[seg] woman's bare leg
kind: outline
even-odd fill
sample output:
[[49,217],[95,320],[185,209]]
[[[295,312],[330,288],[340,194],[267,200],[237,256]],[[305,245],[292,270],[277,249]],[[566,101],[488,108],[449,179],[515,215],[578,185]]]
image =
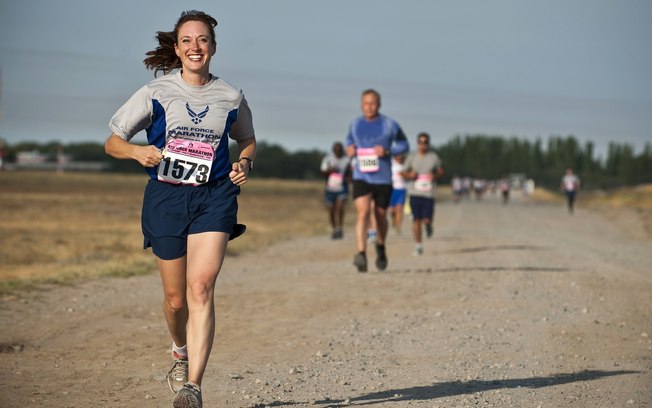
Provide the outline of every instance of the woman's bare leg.
[[215,330],[214,292],[216,279],[220,271],[225,255],[229,234],[221,232],[206,232],[188,235],[187,272],[186,276],[187,282],[187,300],[189,313],[187,331],[188,356],[189,360],[189,381],[201,386],[202,378],[211,352]]
[[188,309],[186,301],[186,256],[173,260],[163,260],[157,257],[157,262],[164,292],[163,311],[169,331],[174,342],[177,346],[182,347],[186,344],[186,327],[188,320]]

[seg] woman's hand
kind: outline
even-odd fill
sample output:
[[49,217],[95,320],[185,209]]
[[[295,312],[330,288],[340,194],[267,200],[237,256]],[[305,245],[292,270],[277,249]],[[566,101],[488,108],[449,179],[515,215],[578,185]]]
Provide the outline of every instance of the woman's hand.
[[233,183],[239,186],[245,184],[248,180],[249,167],[248,162],[246,165],[242,163],[242,160],[232,164],[232,170],[229,174],[229,177]]
[[164,156],[160,150],[156,147],[152,145],[146,146],[133,146],[137,148],[134,151],[134,157],[142,166],[147,167],[154,167],[160,163]]
[[152,145],[142,146],[132,144],[115,134],[110,135],[105,144],[105,152],[112,157],[119,159],[133,159],[137,161],[144,167],[153,167],[159,164],[163,158],[163,155],[157,147]]

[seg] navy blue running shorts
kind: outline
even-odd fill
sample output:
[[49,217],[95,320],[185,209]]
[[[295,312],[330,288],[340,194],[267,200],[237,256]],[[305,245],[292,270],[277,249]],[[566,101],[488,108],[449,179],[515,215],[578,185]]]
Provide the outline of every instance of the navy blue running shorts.
[[416,196],[410,196],[410,205],[412,213],[414,219],[421,220],[432,220],[434,215],[435,199],[433,198],[422,197]]
[[234,184],[228,177],[197,186],[177,185],[150,179],[144,193],[141,221],[145,249],[151,246],[154,254],[164,260],[178,259],[187,253],[187,235],[205,232],[224,232],[230,235],[237,220],[237,212],[238,208],[237,197],[240,192],[240,187]]

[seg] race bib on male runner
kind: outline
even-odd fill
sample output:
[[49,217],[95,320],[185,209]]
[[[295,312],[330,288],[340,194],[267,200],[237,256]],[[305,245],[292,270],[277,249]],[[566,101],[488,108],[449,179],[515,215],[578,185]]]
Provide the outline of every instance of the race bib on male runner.
[[380,168],[378,155],[376,153],[374,148],[358,148],[357,151],[357,155],[358,165],[361,172],[369,173],[373,172],[377,172]]
[[206,183],[209,178],[214,156],[214,151],[212,145],[208,143],[194,141],[181,139],[171,139],[167,141],[164,157],[158,167],[158,180],[175,184],[186,184],[195,186]]
[[433,186],[432,175],[428,174],[423,174],[425,175],[418,175],[414,185],[416,191],[423,192],[429,193],[433,191]]
[[342,174],[338,173],[332,173],[328,176],[327,183],[327,190],[333,192],[341,192],[344,188],[344,177]]

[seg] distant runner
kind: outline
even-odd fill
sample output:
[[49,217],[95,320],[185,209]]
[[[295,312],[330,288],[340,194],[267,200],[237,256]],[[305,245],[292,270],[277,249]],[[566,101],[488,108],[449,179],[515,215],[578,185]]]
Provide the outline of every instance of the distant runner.
[[417,139],[418,144],[416,153],[412,153],[407,157],[404,168],[403,175],[409,181],[408,186],[409,200],[413,218],[412,230],[416,244],[413,255],[418,256],[423,254],[422,230],[422,226],[425,226],[426,234],[428,238],[432,237],[435,206],[436,179],[444,173],[441,160],[437,154],[430,150],[430,137],[428,133],[423,132],[418,134]]
[[565,193],[567,200],[567,204],[568,212],[572,214],[574,213],[574,205],[577,193],[580,187],[580,181],[578,177],[573,173],[572,169],[568,168],[560,183],[560,189]]
[[401,234],[403,218],[404,207],[407,195],[407,184],[405,179],[402,174],[404,168],[405,156],[403,155],[397,155],[392,158],[391,170],[392,172],[392,193],[390,199],[390,204],[389,209],[393,226],[398,234]]
[[343,224],[345,212],[345,206],[349,191],[348,187],[350,175],[351,160],[345,153],[343,143],[337,142],[332,145],[332,152],[323,158],[320,169],[326,180],[324,195],[325,195],[325,202],[328,212],[329,220],[332,230],[331,239],[339,239],[343,238]]
[[502,201],[505,206],[509,201],[511,187],[510,186],[509,180],[506,176],[505,178],[501,179],[499,183],[500,193],[501,191]]
[[381,102],[380,94],[371,88],[363,92],[361,98],[361,108],[363,115],[357,118],[351,123],[346,140],[347,155],[356,158],[353,174],[353,194],[357,215],[355,232],[357,252],[354,257],[354,264],[360,273],[368,270],[366,249],[367,233],[370,211],[370,203],[373,198],[375,204],[373,214],[377,224],[376,249],[376,266],[380,271],[387,268],[388,261],[386,253],[385,242],[388,227],[386,211],[389,204],[392,189],[391,166],[390,155],[403,154],[409,150],[409,144],[402,130],[396,121],[379,113]]
[[451,186],[454,200],[454,203],[459,203],[461,198],[464,193],[463,183],[461,178],[456,175],[452,178],[451,182]]

